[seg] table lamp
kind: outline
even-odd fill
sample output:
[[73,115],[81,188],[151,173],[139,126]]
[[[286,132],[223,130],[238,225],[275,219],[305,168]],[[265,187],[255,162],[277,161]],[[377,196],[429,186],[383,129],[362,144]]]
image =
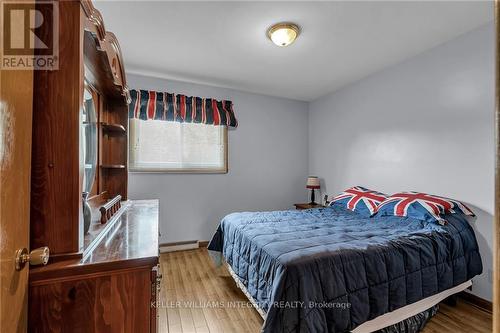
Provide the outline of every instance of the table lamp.
[[309,176],[307,179],[306,187],[307,189],[311,189],[311,202],[308,204],[312,204],[310,205],[316,204],[315,201],[315,189],[320,189],[320,182],[318,177],[314,176]]

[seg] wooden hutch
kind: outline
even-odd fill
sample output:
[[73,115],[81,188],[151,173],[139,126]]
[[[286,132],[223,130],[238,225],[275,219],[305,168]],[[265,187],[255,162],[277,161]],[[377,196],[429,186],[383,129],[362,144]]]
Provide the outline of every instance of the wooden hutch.
[[[58,8],[59,24],[59,68],[52,71],[34,71],[30,244],[32,249],[47,246],[51,251],[48,265],[31,269],[29,276],[29,332],[156,332],[156,310],[154,306],[159,285],[158,266],[158,201],[127,201],[127,137],[129,96],[120,48],[116,37],[105,29],[102,17],[89,0],[54,1]],[[84,207],[90,207],[92,217],[90,225],[84,222]],[[82,192],[86,192],[88,200],[82,201]],[[52,31],[41,31],[45,36],[50,36]]]

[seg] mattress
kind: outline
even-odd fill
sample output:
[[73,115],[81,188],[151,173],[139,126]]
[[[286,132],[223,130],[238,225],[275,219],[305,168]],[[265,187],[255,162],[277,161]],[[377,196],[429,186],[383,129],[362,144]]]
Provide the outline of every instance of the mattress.
[[464,215],[454,214],[446,217],[449,223],[445,226],[402,217],[381,217],[367,218],[339,207],[329,207],[320,209],[266,212],[231,213],[222,220],[209,246],[211,254],[222,255],[234,274],[266,317],[262,332],[348,332],[368,321],[464,283],[482,272],[482,264],[476,240],[468,219]]

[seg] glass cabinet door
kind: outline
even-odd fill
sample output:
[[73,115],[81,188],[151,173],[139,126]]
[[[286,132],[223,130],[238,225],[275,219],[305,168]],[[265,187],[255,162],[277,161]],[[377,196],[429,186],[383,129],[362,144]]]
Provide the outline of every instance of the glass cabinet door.
[[82,192],[91,194],[89,195],[97,194],[93,188],[96,176],[97,164],[98,135],[97,130],[97,94],[86,85],[84,92],[82,119],[82,149],[84,165],[84,176]]

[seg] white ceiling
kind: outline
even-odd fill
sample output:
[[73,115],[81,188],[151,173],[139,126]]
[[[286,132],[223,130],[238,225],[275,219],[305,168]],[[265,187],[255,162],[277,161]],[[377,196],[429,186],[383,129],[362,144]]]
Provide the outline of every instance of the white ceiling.
[[[493,6],[491,2],[474,1],[416,2],[401,1],[397,2],[355,2],[351,1],[321,2],[234,2],[100,1],[95,4],[103,15],[106,29],[115,32],[122,47],[127,72],[151,75],[172,79],[226,87],[263,94],[309,101],[326,94],[388,66],[395,64],[493,20]],[[293,45],[283,48],[275,46],[265,37],[268,26],[281,21],[292,21],[301,26],[302,33]]]

